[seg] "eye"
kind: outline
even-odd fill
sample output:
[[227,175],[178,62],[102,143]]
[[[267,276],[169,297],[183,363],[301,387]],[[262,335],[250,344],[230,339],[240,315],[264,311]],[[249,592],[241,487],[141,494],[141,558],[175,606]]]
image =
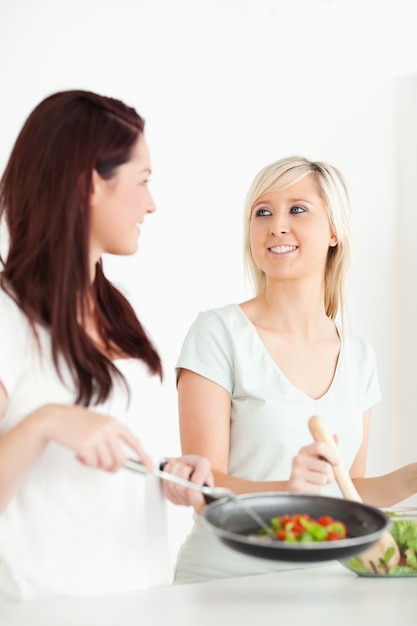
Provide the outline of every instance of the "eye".
[[294,206],[290,208],[290,213],[296,214],[299,213],[303,213],[307,210],[300,206]]
[[271,213],[268,209],[264,208],[258,208],[255,212],[255,217],[259,217],[270,216],[271,214]]

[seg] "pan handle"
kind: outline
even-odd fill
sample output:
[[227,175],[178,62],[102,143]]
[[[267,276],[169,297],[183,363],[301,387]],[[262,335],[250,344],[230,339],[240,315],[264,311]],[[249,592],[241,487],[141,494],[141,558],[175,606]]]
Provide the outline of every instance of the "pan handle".
[[164,471],[163,468],[165,467],[166,461],[160,464],[159,469],[151,470],[136,460],[132,459],[127,459],[124,465],[125,468],[138,472],[145,475],[152,475],[166,481],[171,482],[202,493],[207,503],[217,500],[226,498],[231,499],[236,499],[236,494],[230,489],[219,487],[211,487],[207,484],[203,485],[187,480],[173,474]]
[[[207,488],[206,492],[202,492],[203,494],[204,499],[207,505],[218,500],[219,498],[226,497],[221,493],[222,489],[220,492],[220,495],[210,495],[207,490],[218,489],[216,488],[211,488],[207,483],[203,483],[203,485],[202,486]],[[164,471],[164,468],[167,463],[167,461],[165,461],[160,463],[159,467],[160,471]],[[227,498],[227,493],[226,496]]]
[[[240,503],[244,511],[248,515],[262,528],[269,534],[270,530],[269,526],[255,510],[250,506],[248,504],[238,500],[236,494],[231,490],[227,488],[217,487],[211,487],[206,484],[201,485],[180,479],[181,483],[189,487],[202,493],[207,505],[220,499],[225,499],[232,500],[236,503]],[[159,467],[159,475],[164,473],[163,469],[167,462],[162,462]],[[166,474],[167,477],[173,475],[169,474]],[[176,478],[174,475],[172,479]]]
[[[204,494],[203,495],[204,499],[207,505],[218,500],[220,498],[211,496],[206,493]],[[203,486],[208,486],[205,482]]]

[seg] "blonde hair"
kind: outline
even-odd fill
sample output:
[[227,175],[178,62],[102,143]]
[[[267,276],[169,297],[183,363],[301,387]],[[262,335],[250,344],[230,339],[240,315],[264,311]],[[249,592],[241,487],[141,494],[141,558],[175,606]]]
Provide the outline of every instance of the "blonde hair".
[[251,279],[257,296],[264,293],[266,285],[266,275],[256,264],[252,256],[250,240],[250,220],[253,206],[264,193],[283,189],[298,182],[308,175],[313,175],[321,197],[324,202],[332,231],[337,236],[338,244],[334,247],[329,247],[325,271],[325,307],[326,313],[331,319],[335,319],[339,310],[343,313],[345,302],[345,290],[344,285],[347,272],[350,264],[351,234],[350,216],[351,212],[350,203],[347,187],[344,178],[338,169],[324,162],[314,162],[299,156],[293,156],[278,160],[263,168],[255,177],[246,196],[244,216],[244,256],[245,266]]

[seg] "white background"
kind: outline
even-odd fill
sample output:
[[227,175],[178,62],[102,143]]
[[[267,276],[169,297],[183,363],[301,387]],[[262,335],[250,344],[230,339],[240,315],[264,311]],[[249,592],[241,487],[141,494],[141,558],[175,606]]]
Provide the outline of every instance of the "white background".
[[[143,226],[139,252],[130,258],[104,260],[110,277],[129,293],[160,351],[165,367],[166,454],[179,453],[174,367],[184,335],[199,311],[250,297],[242,262],[242,217],[244,196],[255,173],[269,162],[294,153],[330,162],[341,169],[350,185],[354,214],[353,264],[349,292],[349,311],[352,328],[371,341],[377,353],[383,401],[374,410],[367,474],[383,473],[417,459],[416,388],[417,306],[415,283],[417,217],[414,184],[417,174],[417,40],[415,34],[415,0],[75,0],[0,0],[0,77],[1,81],[0,166],[3,170],[16,136],[30,111],[44,97],[60,89],[81,88],[120,98],[144,115],[153,168],[151,187],[159,210]],[[169,506],[173,558],[190,524],[190,510]]]

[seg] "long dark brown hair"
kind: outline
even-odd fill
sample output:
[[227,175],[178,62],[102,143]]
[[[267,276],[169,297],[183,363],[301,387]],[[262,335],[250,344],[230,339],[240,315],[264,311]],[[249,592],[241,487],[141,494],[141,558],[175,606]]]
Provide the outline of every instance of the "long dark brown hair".
[[94,283],[90,277],[89,247],[90,213],[89,202],[92,190],[92,173],[95,169],[102,177],[108,179],[115,175],[117,167],[129,160],[135,143],[144,130],[144,121],[135,110],[118,100],[85,91],[75,90],[56,93],[43,100],[31,113],[18,136],[0,184],[0,222],[4,219],[8,230],[9,243],[0,277],[0,285],[16,301],[36,332],[36,323],[50,329],[54,364],[60,375],[59,360],[63,356],[73,375],[77,391],[77,403],[86,404],[103,402],[111,392],[114,376],[122,376],[111,359],[95,346],[84,329],[84,323],[91,310],[101,339],[107,349],[114,348],[118,354],[143,360],[152,374],[162,375],[161,361],[132,307],[124,296],[104,275],[101,261],[97,263]]

